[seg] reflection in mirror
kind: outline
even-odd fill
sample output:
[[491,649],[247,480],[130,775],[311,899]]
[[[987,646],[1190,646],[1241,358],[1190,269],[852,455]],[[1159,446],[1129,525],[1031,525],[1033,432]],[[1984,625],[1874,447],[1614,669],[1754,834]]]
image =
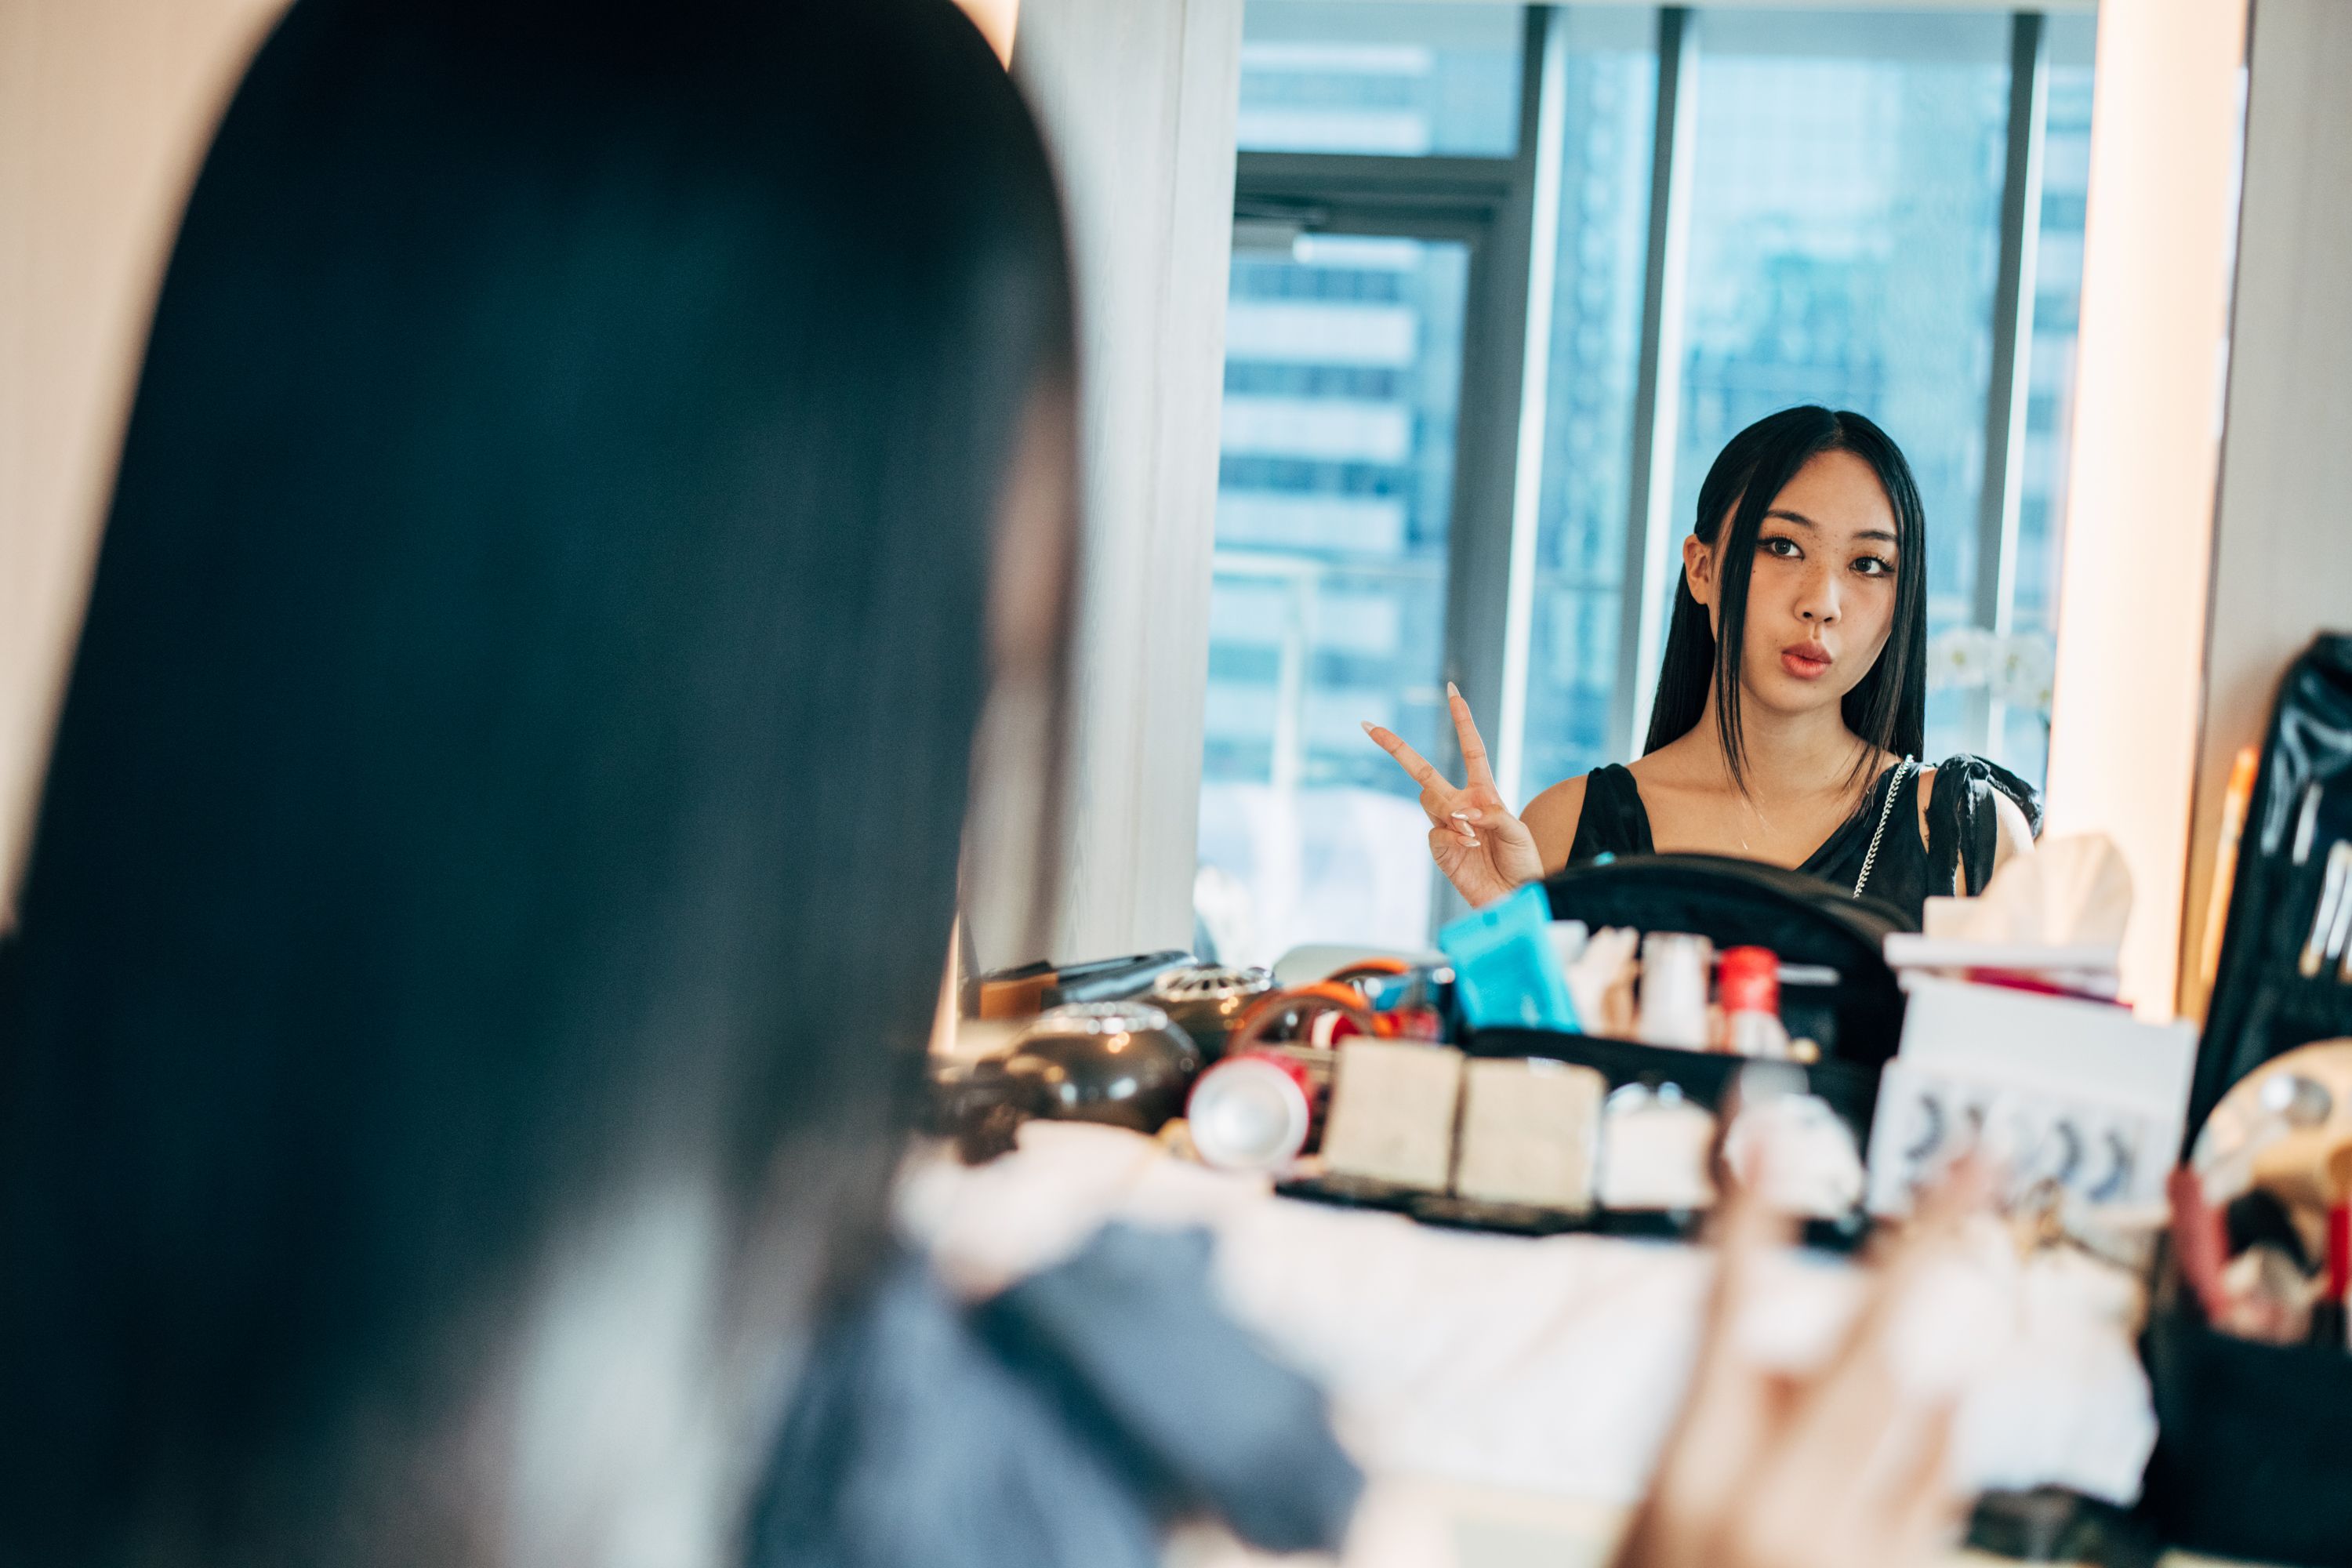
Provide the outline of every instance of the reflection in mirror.
[[[1429,870],[1419,786],[1350,733],[1369,719],[1460,778],[1439,681],[1455,679],[1478,716],[1501,797],[1516,810],[1548,786],[1641,752],[1699,482],[1730,436],[1770,411],[1807,403],[1858,411],[1883,426],[1916,469],[1927,523],[1927,692],[1922,760],[1979,754],[2038,788],[2044,770],[2092,90],[2091,15],[1569,7],[1534,19],[1518,5],[1252,0],[1247,12],[1197,909],[1199,935],[1228,958],[1267,963],[1297,941],[1422,941],[1461,903]],[[1359,233],[1426,260],[1465,239],[1459,299],[1339,265]],[[1476,131],[1463,99],[1475,80],[1517,132]],[[1364,567],[1409,557],[1418,588],[1370,584]],[[1355,573],[1344,605],[1302,594]]]

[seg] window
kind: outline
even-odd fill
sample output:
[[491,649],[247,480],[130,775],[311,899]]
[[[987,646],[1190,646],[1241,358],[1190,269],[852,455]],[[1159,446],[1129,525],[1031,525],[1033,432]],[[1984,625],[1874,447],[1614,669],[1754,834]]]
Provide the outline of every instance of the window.
[[[2045,676],[2054,654],[2055,612],[2066,445],[2070,431],[2088,178],[2095,24],[2089,16],[2048,18],[2042,195],[2028,362],[2028,392],[2016,531],[2011,635],[2038,649],[2032,669]],[[2045,775],[2048,748],[2048,700],[2045,678],[1994,708],[1997,721],[1991,752],[1998,759],[2037,782]]]
[[1552,302],[1521,778],[1528,792],[1617,759],[1614,737],[1640,344],[1647,252],[1657,77],[1656,18],[1646,11],[1599,9],[1569,12],[1555,283]]
[[1231,274],[1202,799],[1200,909],[1220,955],[1261,963],[1307,939],[1414,945],[1427,935],[1432,889],[1414,786],[1365,741],[1360,721],[1377,721],[1434,755],[1443,711],[1443,635],[1467,272],[1465,244],[1394,237],[1303,236],[1286,249],[1236,251]]
[[1237,144],[1246,150],[1381,154],[1511,154],[1517,132],[1522,21],[1517,6],[1472,4],[1349,4],[1328,0],[1252,0],[1245,12]]
[[[1885,428],[1912,463],[1929,524],[1929,636],[1970,618],[1983,464],[2008,98],[2009,18],[2000,15],[1706,12],[1697,29],[1682,400],[1672,520],[1686,531],[1707,466],[1734,433],[1769,412],[1806,402],[1862,411]],[[1963,694],[1941,689],[1929,699],[1929,758],[1963,749]]]
[[1946,679],[1930,694],[1928,752],[1980,751],[2037,779],[2046,756],[2046,676],[2060,541],[2092,89],[2092,19],[1971,7],[1818,12],[1337,0],[1251,0],[1245,15],[1236,208],[1200,846],[1202,923],[1225,957],[1263,963],[1304,940],[1420,943],[1451,900],[1427,862],[1414,786],[1360,737],[1359,720],[1385,721],[1443,766],[1454,764],[1442,684],[1459,679],[1517,797],[1632,752],[1644,730],[1659,629],[1703,475],[1728,437],[1763,414],[1805,401],[1863,410],[1910,456],[1928,513],[1930,637],[2011,657],[2011,679]]

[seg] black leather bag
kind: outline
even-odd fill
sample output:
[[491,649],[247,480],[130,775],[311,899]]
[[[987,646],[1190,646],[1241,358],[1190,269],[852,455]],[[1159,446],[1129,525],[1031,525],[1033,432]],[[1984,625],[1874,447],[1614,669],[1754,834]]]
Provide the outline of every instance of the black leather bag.
[[[2279,1347],[2216,1332],[2168,1267],[2142,1344],[2154,1393],[2160,1436],[2145,1480],[2141,1510],[2168,1541],[2199,1550],[2285,1564],[2352,1563],[2352,1354],[2335,1347]],[[2352,984],[2338,984],[2334,963],[2306,979],[2297,963],[2315,918],[2330,846],[2352,836],[2352,637],[2322,636],[2289,668],[2280,684],[2238,855],[2225,934],[2191,1089],[2189,1145],[2229,1088],[2274,1057],[2311,1041],[2352,1035]]]

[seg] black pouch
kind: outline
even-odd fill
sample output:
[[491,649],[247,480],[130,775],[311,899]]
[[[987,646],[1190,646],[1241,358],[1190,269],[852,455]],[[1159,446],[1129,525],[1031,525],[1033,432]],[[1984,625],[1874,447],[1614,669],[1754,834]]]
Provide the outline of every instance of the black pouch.
[[2222,945],[2192,1087],[2188,1123],[2191,1139],[2230,1086],[2275,1056],[2309,1041],[2352,1034],[2352,985],[2337,984],[2332,963],[2306,980],[2296,966],[2317,909],[2330,845],[2352,837],[2352,636],[2321,636],[2288,669],[2279,689],[2239,850]]
[[[1836,976],[1823,984],[1783,984],[1782,1015],[1792,1037],[1811,1037],[1822,1047],[1821,1060],[1806,1068],[1810,1088],[1848,1121],[1865,1148],[1881,1071],[1898,1046],[1906,998],[1882,953],[1885,934],[1907,928],[1899,910],[1801,873],[1733,858],[1694,855],[1631,856],[1568,868],[1546,882],[1553,919],[1581,921],[1595,930],[1610,926],[1702,934],[1719,948],[1752,944],[1772,949],[1784,965],[1811,967]],[[1745,1059],[1732,1055],[1685,1050],[1595,1036],[1508,1028],[1477,1030],[1465,1042],[1470,1055],[1549,1058],[1593,1067],[1615,1088],[1631,1082],[1674,1083],[1688,1098],[1715,1110]]]
[[[2168,1264],[2141,1346],[2153,1387],[2160,1436],[2145,1480],[2141,1510],[2168,1542],[2197,1550],[2298,1565],[2352,1563],[2352,1354],[2338,1347],[2273,1346],[2215,1331]],[[2352,836],[2352,637],[2323,636],[2287,669],[2277,696],[2237,858],[2224,939],[2192,1085],[2185,1152],[2230,1087],[2276,1056],[2312,1041],[2352,1035],[2352,984],[2338,983],[2334,963],[2305,978],[2297,966],[2315,918],[2330,846]]]

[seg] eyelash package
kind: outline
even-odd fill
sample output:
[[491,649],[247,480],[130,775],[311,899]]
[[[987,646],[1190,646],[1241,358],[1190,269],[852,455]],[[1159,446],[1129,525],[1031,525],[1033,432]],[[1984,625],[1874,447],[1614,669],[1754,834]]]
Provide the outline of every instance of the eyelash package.
[[1923,977],[1913,979],[1900,1053],[1883,1077],[1869,1158],[1869,1208],[1876,1215],[1907,1214],[1914,1194],[1964,1152],[1978,1149],[1998,1160],[2014,1194],[2046,1190],[2078,1206],[2160,1204],[2183,1124],[2197,1039],[2189,1025],[2150,1026],[2113,1005]]

